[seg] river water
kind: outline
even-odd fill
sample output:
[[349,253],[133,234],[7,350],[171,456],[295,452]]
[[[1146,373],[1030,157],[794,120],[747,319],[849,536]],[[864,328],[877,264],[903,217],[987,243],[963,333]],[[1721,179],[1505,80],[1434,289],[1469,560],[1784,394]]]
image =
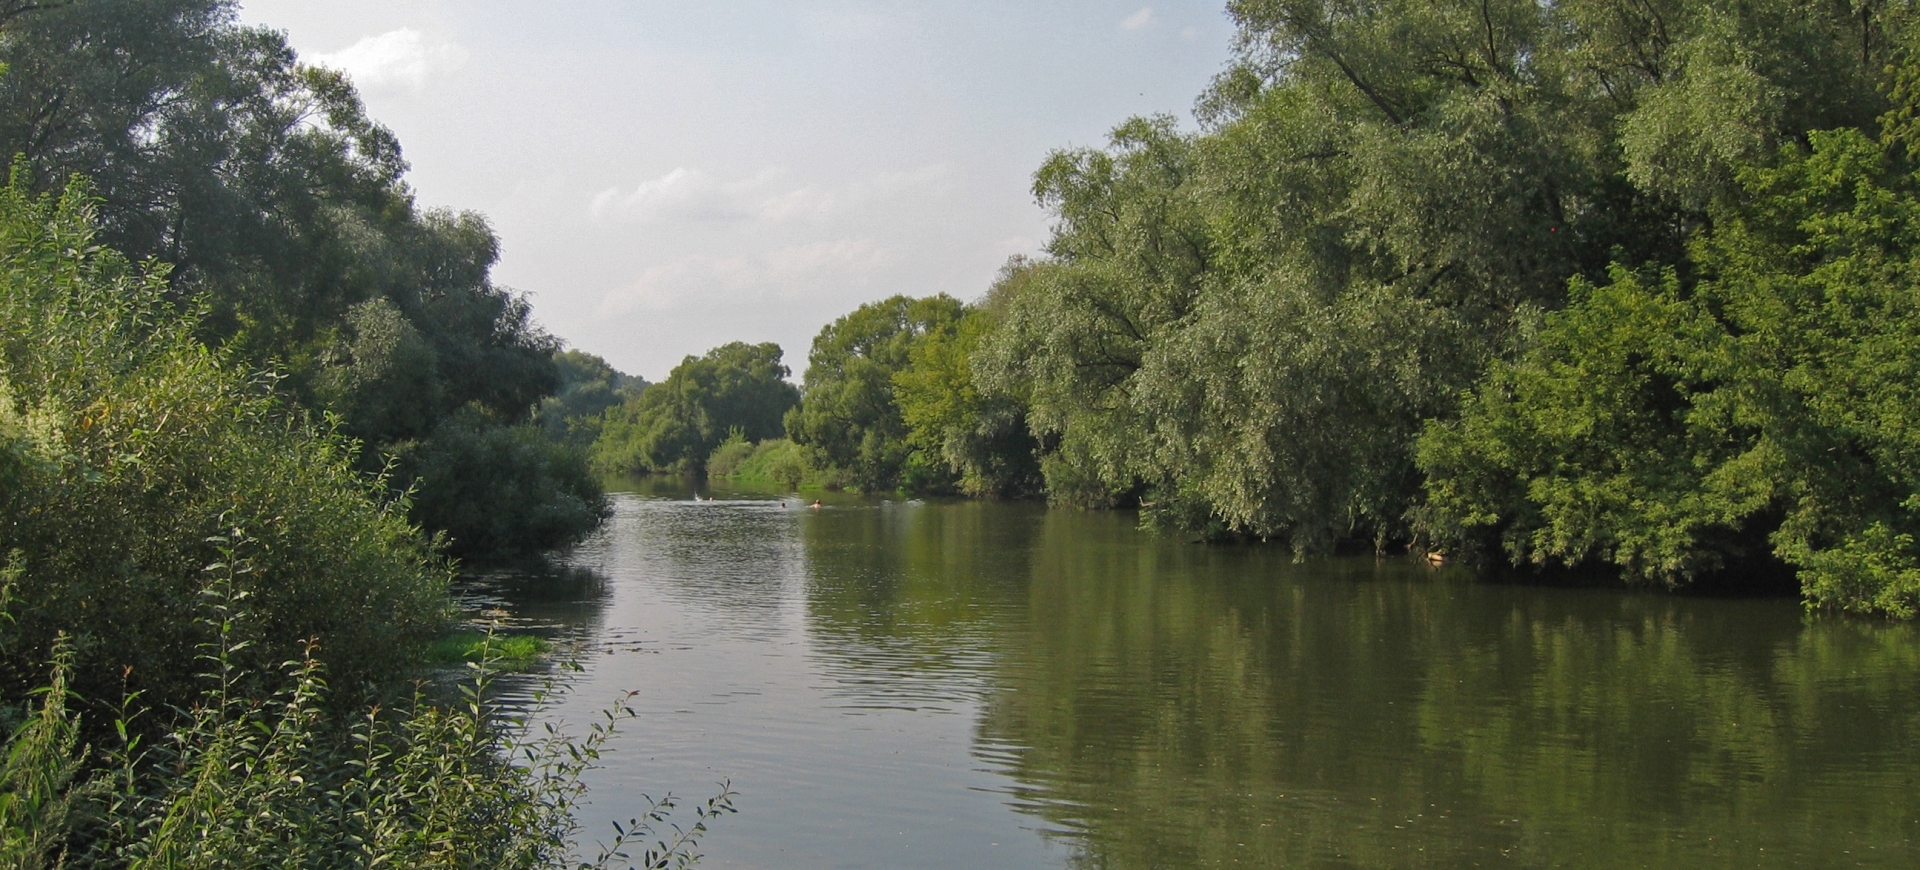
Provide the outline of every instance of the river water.
[[711,867],[1609,867],[1920,866],[1920,636],[1911,625],[1806,616],[1794,602],[1495,584],[1405,558],[1293,560],[1280,548],[1194,545],[1137,531],[1133,516],[981,502],[907,503],[840,497],[815,510],[796,499],[729,491],[699,502],[677,484],[645,483],[615,495],[615,518],[567,558],[575,573],[557,592],[509,598],[515,618],[577,645],[582,667],[547,717],[581,725],[629,689],[636,713],[592,776],[587,820],[631,817],[643,792],[702,799],[730,780],[740,814],[721,818],[702,845]]

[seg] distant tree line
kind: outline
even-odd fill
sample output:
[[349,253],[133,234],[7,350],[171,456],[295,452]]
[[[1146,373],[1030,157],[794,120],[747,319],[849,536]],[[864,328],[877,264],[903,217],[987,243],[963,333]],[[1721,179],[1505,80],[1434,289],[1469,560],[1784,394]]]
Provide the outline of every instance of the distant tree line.
[[1027,495],[1083,507],[1138,506],[1149,524],[1214,537],[1282,540],[1301,553],[1400,546],[1542,566],[1600,565],[1631,580],[1681,586],[1702,578],[1794,573],[1810,605],[1909,616],[1920,606],[1920,325],[1912,292],[1919,36],[1910,4],[1600,0],[1331,4],[1310,0],[1233,0],[1234,60],[1197,101],[1198,131],[1182,131],[1169,116],[1126,120],[1104,148],[1059,150],[1035,174],[1034,193],[1057,219],[1044,257],[1013,261],[980,304],[902,297],[861,307],[815,340],[799,405],[784,416],[787,441],[815,481],[878,490]]

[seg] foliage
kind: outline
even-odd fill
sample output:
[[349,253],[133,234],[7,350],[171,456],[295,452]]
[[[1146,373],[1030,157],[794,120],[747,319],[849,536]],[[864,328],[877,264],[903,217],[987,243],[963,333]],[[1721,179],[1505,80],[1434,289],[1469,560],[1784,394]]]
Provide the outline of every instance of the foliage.
[[[1641,276],[1621,270],[1602,288],[1577,285],[1575,305],[1548,318],[1523,357],[1513,363],[1495,365],[1455,425],[1432,424],[1420,447],[1436,529],[1443,539],[1458,539],[1470,529],[1494,526],[1515,559],[1576,563],[1590,557],[1620,565],[1630,578],[1681,582],[1721,566],[1728,555],[1711,546],[1708,538],[1767,505],[1770,495],[1751,447],[1735,435],[1730,338],[1721,324],[1682,297],[1673,274]],[[1524,518],[1507,512],[1526,504]],[[1621,522],[1636,511],[1641,522]]]
[[754,441],[782,436],[782,417],[799,399],[799,391],[784,380],[790,370],[781,364],[782,350],[775,344],[734,342],[715,349],[700,357],[687,357],[663,381],[605,413],[599,438],[592,447],[593,466],[606,473],[649,472],[701,473],[711,453],[737,429],[745,439]]
[[[485,673],[497,656],[486,652],[476,682],[451,706],[420,691],[404,702],[341,717],[357,700],[409,671],[446,616],[446,569],[377,480],[355,470],[356,445],[341,434],[314,426],[275,395],[270,375],[249,375],[195,337],[200,321],[180,314],[169,298],[164,266],[137,267],[96,241],[92,204],[78,181],[57,198],[33,195],[18,176],[0,195],[0,551],[9,554],[0,576],[0,689],[8,700],[41,698],[10,738],[0,774],[0,860],[17,867],[565,867],[574,843],[580,779],[612,733],[613,717],[579,741],[553,730],[519,735],[488,701]],[[639,856],[651,867],[685,866],[710,815],[732,811],[727,791],[701,807],[699,823],[658,841]],[[647,821],[620,826],[600,865],[626,859],[627,844],[651,836],[671,802],[654,802]],[[342,696],[333,696],[315,655],[325,649]],[[83,724],[74,710],[114,710],[112,721]],[[53,681],[46,685],[39,656],[54,650]],[[104,738],[83,748],[83,733]]]
[[549,642],[537,636],[496,634],[469,630],[460,630],[438,638],[427,648],[426,661],[439,664],[491,661],[501,668],[511,668],[531,663],[553,649]]
[[72,666],[71,652],[63,640],[57,645],[51,683],[42,690],[39,708],[8,737],[4,765],[0,770],[0,864],[18,870],[40,870],[62,866],[63,836],[78,820],[78,812],[100,793],[94,784],[77,784],[82,765],[79,726],[66,707],[69,700],[68,677]]
[[1525,356],[1492,370],[1457,425],[1433,425],[1423,442],[1436,528],[1461,541],[1491,536],[1516,560],[1614,563],[1636,578],[1681,583],[1761,549],[1796,567],[1809,605],[1911,617],[1920,609],[1920,442],[1915,441],[1920,310],[1913,297],[1915,255],[1920,252],[1920,187],[1893,134],[1880,143],[1853,129],[1810,134],[1810,148],[1787,147],[1772,165],[1742,172],[1744,196],[1715,208],[1714,225],[1692,248],[1702,280],[1690,285],[1669,274],[1656,282],[1619,270],[1609,285],[1584,291],[1570,309],[1549,318]]
[[583,451],[550,438],[535,424],[502,425],[476,406],[444,418],[426,440],[397,446],[395,476],[414,485],[410,515],[426,529],[446,530],[448,553],[468,560],[491,561],[557,548],[580,538],[611,513],[609,505]]
[[556,354],[554,359],[560,375],[560,388],[554,395],[542,399],[537,416],[550,439],[566,442],[581,449],[588,449],[597,437],[606,411],[628,399],[636,397],[650,385],[642,378],[627,375],[614,369],[603,358],[577,350],[565,350]]
[[1869,127],[1887,104],[1880,90],[1904,7],[1837,7],[1778,0],[1732,6],[1699,2],[1384,2],[1354,6],[1298,0],[1233,0],[1237,59],[1199,101],[1200,132],[1182,132],[1169,117],[1135,118],[1117,126],[1107,148],[1056,151],[1035,175],[1035,194],[1058,218],[1046,258],[1030,265],[973,357],[978,393],[1016,402],[1040,446],[1047,489],[1054,501],[1089,506],[1143,503],[1150,521],[1209,534],[1285,538],[1302,551],[1323,550],[1344,539],[1407,540],[1422,488],[1413,446],[1426,421],[1452,417],[1461,391],[1521,344],[1541,311],[1564,306],[1569,279],[1606,282],[1609,262],[1666,264],[1690,281],[1689,240],[1710,224],[1709,211],[1746,196],[1736,176],[1816,129]]
[[721,478],[740,483],[759,484],[776,484],[791,491],[806,488],[843,488],[847,482],[834,469],[823,469],[813,464],[806,449],[786,438],[770,439],[753,444],[731,438],[718,448],[709,459],[707,473],[710,478]]
[[958,300],[942,295],[921,299],[899,296],[866,305],[826,326],[814,340],[803,385],[804,401],[786,416],[786,428],[790,439],[817,452],[816,464],[843,472],[854,487],[871,492],[887,491],[906,486],[920,491],[944,486],[945,464],[938,455],[916,449],[907,441],[907,426],[895,397],[895,376],[911,367],[914,348],[933,335],[951,339],[964,311]]
[[[685,868],[698,860],[697,845],[712,818],[733,812],[730,789],[696,807],[696,824],[646,844],[678,802],[670,796],[650,803],[646,819],[615,826],[615,838],[591,865],[570,861],[581,828],[573,816],[586,792],[579,778],[598,761],[628,708],[611,709],[579,739],[550,725],[538,731],[508,720],[490,698],[491,679],[501,660],[496,644],[484,637],[471,676],[450,704],[418,691],[399,705],[369,708],[342,724],[330,717],[324,669],[311,655],[288,665],[287,688],[262,704],[234,691],[253,677],[232,664],[243,606],[231,606],[213,624],[217,639],[207,645],[210,682],[196,704],[183,711],[160,743],[145,744],[126,716],[147,714],[122,705],[114,732],[120,739],[91,758],[77,743],[78,717],[69,710],[68,661],[59,656],[35,716],[9,739],[0,804],[0,853],[11,867],[128,868],[413,867],[600,868],[639,858],[644,868]],[[629,842],[645,847],[629,857]]]
[[[21,175],[36,190],[52,190],[77,173],[90,179],[99,201],[101,242],[138,260],[155,258],[175,266],[164,276],[169,300],[197,312],[196,333],[236,361],[282,374],[275,387],[301,406],[335,413],[347,433],[363,442],[362,468],[376,471],[394,446],[426,436],[444,418],[476,402],[504,424],[519,423],[559,382],[553,356],[559,344],[532,322],[527,301],[489,279],[499,243],[481,215],[418,209],[403,178],[407,167],[393,134],[367,117],[355,89],[342,73],[301,65],[280,32],[240,25],[233,0],[85,0],[23,7],[5,21],[0,47],[0,152],[22,156]],[[592,493],[574,490],[563,497],[589,501]]]
[[72,637],[73,688],[88,697],[110,697],[129,687],[156,705],[184,703],[193,695],[195,620],[208,579],[203,566],[220,561],[220,539],[244,551],[248,569],[235,582],[257,617],[248,627],[241,663],[260,674],[298,655],[298,639],[315,639],[327,649],[338,680],[354,688],[403,672],[444,616],[446,571],[396,505],[382,498],[382,482],[356,471],[354,444],[309,424],[272,395],[270,375],[249,376],[195,339],[196,320],[180,316],[167,298],[164,268],[138,269],[95,241],[92,209],[78,183],[58,199],[37,198],[17,184],[0,191],[0,498],[0,552],[11,553],[20,604],[13,615],[17,643],[0,647],[0,676],[14,697],[40,682],[38,655],[62,632]]
[[317,390],[322,404],[341,416],[344,430],[357,437],[378,442],[421,438],[431,430],[444,400],[444,390],[437,373],[438,361],[432,346],[389,299],[377,298],[356,305],[346,313],[346,331],[352,336],[327,358],[330,364],[321,371]]
[[755,451],[755,444],[747,440],[742,432],[735,430],[709,456],[704,467],[708,477],[726,478],[732,476],[743,462],[751,458]]
[[1024,405],[1006,394],[982,394],[973,369],[983,343],[999,323],[1001,300],[1010,299],[1031,269],[1023,257],[1013,259],[988,293],[986,305],[968,306],[952,332],[932,331],[909,349],[909,367],[893,374],[892,381],[908,446],[921,455],[943,459],[948,473],[957,476],[956,489],[973,496],[1019,497],[1038,495],[1043,485],[1038,464],[1038,446],[1027,428]]

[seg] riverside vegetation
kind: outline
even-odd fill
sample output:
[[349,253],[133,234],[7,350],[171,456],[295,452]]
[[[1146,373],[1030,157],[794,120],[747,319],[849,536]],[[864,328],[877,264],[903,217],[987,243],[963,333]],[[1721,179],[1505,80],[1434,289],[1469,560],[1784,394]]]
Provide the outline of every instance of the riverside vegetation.
[[[1920,356],[1912,273],[1920,224],[1920,27],[1908,2],[1651,0],[1324,3],[1317,0],[1233,0],[1235,59],[1196,103],[1197,131],[1160,116],[1122,121],[1105,147],[1056,152],[1036,172],[1033,192],[1057,219],[1044,256],[1010,261],[979,302],[899,296],[860,307],[820,332],[797,390],[778,346],[735,343],[689,359],[652,387],[563,348],[490,273],[499,244],[482,216],[417,208],[399,146],[341,74],[301,64],[279,33],[241,26],[229,0],[0,1],[0,148],[15,159],[0,207],[0,546],[5,558],[0,704],[15,727],[0,780],[0,851],[20,866],[555,866],[568,860],[579,777],[619,714],[581,740],[518,733],[485,701],[485,676],[454,700],[403,688],[447,618],[448,561],[509,559],[579,539],[607,514],[595,472],[660,471],[756,476],[786,484],[1046,499],[1080,507],[1137,507],[1148,524],[1216,539],[1280,539],[1300,553],[1393,545],[1542,567],[1596,566],[1636,583],[1752,582],[1785,571],[1813,607],[1911,618],[1920,607]],[[661,839],[643,864],[690,861],[687,839]],[[638,820],[602,859],[618,862]]]
[[[1125,120],[1105,148],[1056,151],[1034,175],[1034,193],[1057,219],[1044,257],[1012,260],[980,303],[901,297],[865,306],[827,327],[814,342],[801,400],[768,450],[806,461],[777,479],[882,491],[1022,496],[1082,507],[1138,506],[1147,524],[1216,539],[1282,540],[1301,554],[1396,546],[1547,569],[1597,569],[1632,582],[1760,587],[1794,576],[1808,606],[1909,618],[1920,608],[1919,318],[1912,292],[1920,199],[1920,31],[1912,4],[1697,0],[1528,2],[1232,0],[1235,59],[1196,103],[1196,132],[1163,115]],[[737,441],[708,461],[758,473]]]
[[[471,562],[517,557],[578,539],[607,511],[575,424],[642,387],[543,333],[521,299],[488,279],[497,243],[479,216],[416,210],[393,136],[365,117],[353,88],[337,74],[301,65],[278,33],[240,26],[228,1],[0,3],[0,146],[15,158],[0,200],[0,726],[10,735],[0,769],[0,864],[10,867],[577,867],[579,782],[628,713],[617,706],[579,738],[508,715],[488,698],[491,673],[526,656],[526,639],[442,638],[452,619],[450,554]],[[676,801],[667,797],[615,830],[592,866],[686,866],[711,815],[732,810],[724,789],[687,828],[654,833]],[[461,688],[417,682],[438,638],[474,669]]]
[[[454,698],[394,690],[447,618],[449,567],[406,518],[407,505],[357,469],[358,445],[275,396],[273,379],[252,374],[194,336],[198,321],[168,300],[165,266],[138,267],[96,241],[91,201],[78,181],[57,198],[34,195],[18,172],[0,202],[0,552],[8,553],[0,589],[0,677],[15,727],[0,772],[0,860],[13,867],[571,867],[581,775],[597,758],[619,717],[614,713],[577,741],[554,730],[523,733],[487,701],[488,671],[515,649],[482,641],[475,679]],[[638,854],[645,867],[685,865],[709,815],[730,810],[724,794],[699,809],[700,822]],[[598,864],[627,860],[627,841],[648,837],[671,803],[656,803],[647,822],[624,825]]]
[[[489,279],[499,242],[480,214],[418,209],[403,178],[407,167],[395,136],[367,116],[353,86],[338,72],[301,64],[280,33],[238,25],[231,0],[82,1],[59,3],[0,3],[0,152],[19,158],[17,170],[34,190],[58,190],[74,175],[88,179],[97,212],[99,242],[140,263],[152,258],[172,267],[159,277],[173,306],[197,311],[193,334],[241,367],[274,373],[274,393],[297,406],[334,417],[338,430],[356,440],[354,462],[363,473],[384,473],[393,493],[411,490],[410,519],[448,538],[448,551],[470,562],[508,559],[573,541],[597,526],[607,506],[578,445],[543,437],[542,428],[565,432],[567,416],[599,411],[571,379],[595,379],[585,354],[561,355],[559,342],[533,322],[527,301]],[[463,506],[485,498],[484,514]]]

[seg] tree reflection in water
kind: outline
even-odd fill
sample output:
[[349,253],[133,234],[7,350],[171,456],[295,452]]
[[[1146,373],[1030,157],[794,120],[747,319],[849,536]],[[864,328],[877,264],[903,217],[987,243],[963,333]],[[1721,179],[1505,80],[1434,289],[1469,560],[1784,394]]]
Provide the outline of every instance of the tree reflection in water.
[[1911,626],[1805,616],[1792,601],[1703,599],[1599,589],[1559,589],[1489,584],[1406,560],[1332,559],[1297,563],[1277,548],[1190,545],[1137,532],[1130,516],[972,503],[869,510],[803,519],[809,625],[848,705],[954,708],[980,703],[975,755],[1010,776],[1009,801],[1074,848],[1076,863],[1105,867],[1333,864],[1364,866],[1507,864],[1752,866],[1842,859],[1889,866],[1911,865],[1920,803],[1920,640]]

